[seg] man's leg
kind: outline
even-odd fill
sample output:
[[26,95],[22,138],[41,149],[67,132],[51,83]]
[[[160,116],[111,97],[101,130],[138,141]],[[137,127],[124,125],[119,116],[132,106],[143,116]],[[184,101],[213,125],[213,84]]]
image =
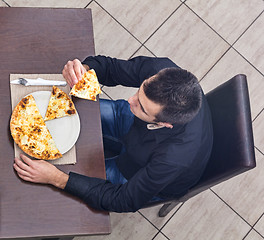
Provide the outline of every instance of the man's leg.
[[134,115],[131,113],[129,103],[124,100],[119,100],[115,101],[111,100],[100,99],[100,106],[101,118],[104,147],[107,149],[118,153],[119,154],[122,148],[122,138],[129,130],[134,120]]
[[122,142],[122,138],[129,130],[134,120],[134,115],[131,113],[129,103],[124,100],[118,100],[116,101],[100,99],[100,106],[102,127],[104,147],[105,157],[106,163],[106,173],[107,179],[114,183],[120,183],[122,184],[126,182],[126,180],[119,171],[115,163],[115,159],[123,150],[124,152],[124,147]]

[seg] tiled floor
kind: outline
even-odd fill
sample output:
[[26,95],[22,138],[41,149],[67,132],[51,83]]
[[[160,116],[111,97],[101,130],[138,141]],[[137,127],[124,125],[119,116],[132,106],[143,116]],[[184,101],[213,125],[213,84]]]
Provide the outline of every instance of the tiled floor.
[[[128,1],[116,0],[107,1],[101,0],[37,0],[0,0],[0,7],[52,7],[91,8],[93,13],[94,32],[96,53],[126,59],[139,55],[156,56],[166,56],[175,61],[178,65],[191,71],[201,80],[201,84],[205,93],[238,73],[247,74],[250,93],[257,165],[255,169],[214,187],[197,196],[183,204],[178,205],[166,218],[157,218],[158,207],[141,210],[135,213],[123,214],[111,213],[112,234],[105,236],[76,237],[75,240],[120,239],[164,240],[168,239],[179,240],[234,239],[257,240],[264,239],[264,93],[264,0],[214,0],[210,1],[202,0],[165,0],[161,1],[155,0]],[[101,97],[114,99],[127,98],[134,93],[136,89],[103,87],[105,94]]]

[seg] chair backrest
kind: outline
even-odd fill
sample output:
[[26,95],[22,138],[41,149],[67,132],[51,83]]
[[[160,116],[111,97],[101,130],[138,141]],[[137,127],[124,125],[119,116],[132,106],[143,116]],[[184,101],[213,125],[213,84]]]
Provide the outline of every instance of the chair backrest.
[[249,98],[247,82],[245,75],[240,74],[221,85],[217,87],[206,95],[212,115],[214,138],[212,153],[204,173],[198,183],[190,189],[188,193],[179,200],[185,200],[213,186],[230,178],[253,168],[256,166],[254,148]]

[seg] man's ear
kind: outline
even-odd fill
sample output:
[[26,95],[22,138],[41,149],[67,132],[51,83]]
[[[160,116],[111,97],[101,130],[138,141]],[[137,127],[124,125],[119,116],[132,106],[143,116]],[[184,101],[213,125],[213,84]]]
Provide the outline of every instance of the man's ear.
[[173,125],[169,123],[163,122],[158,122],[157,125],[169,128],[173,128]]

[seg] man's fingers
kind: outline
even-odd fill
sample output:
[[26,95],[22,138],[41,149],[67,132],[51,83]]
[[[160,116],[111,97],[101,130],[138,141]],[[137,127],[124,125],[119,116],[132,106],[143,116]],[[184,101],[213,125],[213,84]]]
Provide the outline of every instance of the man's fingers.
[[29,158],[26,156],[22,154],[20,154],[20,157],[23,161],[25,163],[29,166],[32,166],[30,167],[34,166],[34,161]]
[[26,171],[30,171],[30,167],[22,161],[20,159],[16,158],[15,159],[15,164],[20,168]]
[[75,68],[75,72],[78,79],[79,80],[83,79],[82,78],[82,66],[78,65],[76,65]]
[[14,166],[13,164],[15,170],[16,170],[19,176],[21,177],[21,176],[25,177],[29,177],[32,175],[30,173],[26,171],[21,168],[15,163],[14,162]]
[[68,84],[72,87],[80,80],[81,80],[82,76],[86,71],[86,69],[78,59],[74,59],[73,61],[68,61],[66,65],[65,65],[63,70],[62,73]]
[[85,67],[82,66],[81,69],[81,75],[82,75],[87,71]]

